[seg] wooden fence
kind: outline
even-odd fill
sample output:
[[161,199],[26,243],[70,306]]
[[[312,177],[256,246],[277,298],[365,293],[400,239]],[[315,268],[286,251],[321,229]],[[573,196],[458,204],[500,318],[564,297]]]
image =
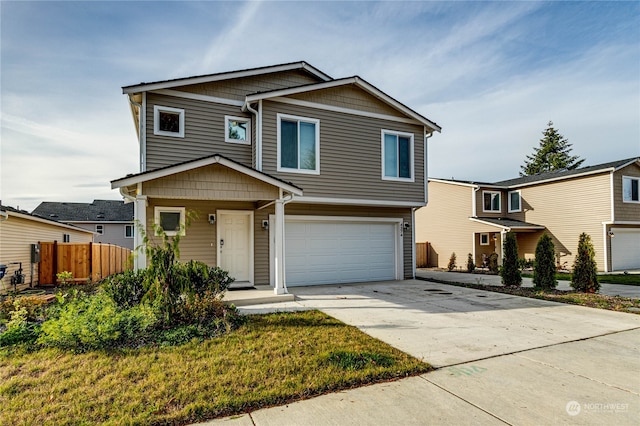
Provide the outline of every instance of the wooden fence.
[[429,266],[428,258],[429,248],[429,242],[425,242],[421,243],[416,243],[416,268],[424,268]]
[[110,275],[132,269],[131,250],[129,249],[109,244],[91,243],[60,243],[55,242],[41,242],[40,261],[38,265],[38,281],[40,285],[54,285],[58,283],[57,274],[65,271],[72,272],[73,281],[80,283],[91,281],[98,281]]

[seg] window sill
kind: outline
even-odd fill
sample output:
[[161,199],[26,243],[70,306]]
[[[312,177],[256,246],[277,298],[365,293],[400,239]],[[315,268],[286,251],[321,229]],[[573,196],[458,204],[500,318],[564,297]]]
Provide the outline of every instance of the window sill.
[[300,169],[280,168],[281,167],[277,168],[277,171],[282,173],[303,174],[316,175],[320,175],[320,171],[318,170],[310,170]]

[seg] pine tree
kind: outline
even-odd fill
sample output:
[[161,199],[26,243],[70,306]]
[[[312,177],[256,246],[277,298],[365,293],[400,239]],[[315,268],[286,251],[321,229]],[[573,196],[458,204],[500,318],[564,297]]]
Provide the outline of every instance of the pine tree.
[[570,155],[572,148],[572,144],[553,127],[553,122],[549,120],[548,127],[543,133],[543,137],[540,141],[539,147],[535,147],[533,155],[527,155],[524,165],[522,165],[520,175],[525,176],[564,169],[572,170],[580,166],[585,161],[577,156]]
[[476,266],[474,261],[473,259],[473,255],[470,253],[468,253],[467,264],[467,270],[470,274],[471,273],[475,270]]
[[518,266],[518,251],[516,235],[512,232],[508,232],[506,235],[503,246],[503,263],[500,273],[503,285],[508,286],[519,287],[522,282],[521,272]]
[[551,289],[556,288],[557,284],[555,277],[556,270],[555,263],[555,248],[551,237],[545,233],[538,241],[536,247],[534,264],[533,279],[534,287],[542,289]]
[[589,235],[583,232],[579,238],[577,253],[573,266],[573,271],[571,281],[571,287],[577,291],[591,293],[597,293],[601,287],[597,277],[597,265],[595,259],[595,251]]
[[447,267],[448,271],[453,271],[456,267],[456,256],[455,252],[453,252],[450,257],[449,262]]

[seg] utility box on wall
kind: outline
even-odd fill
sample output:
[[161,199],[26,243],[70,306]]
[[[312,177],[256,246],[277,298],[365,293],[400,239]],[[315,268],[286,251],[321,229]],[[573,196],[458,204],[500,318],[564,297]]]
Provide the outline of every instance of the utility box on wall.
[[31,244],[31,263],[39,263],[40,261],[40,250],[41,248],[40,244]]

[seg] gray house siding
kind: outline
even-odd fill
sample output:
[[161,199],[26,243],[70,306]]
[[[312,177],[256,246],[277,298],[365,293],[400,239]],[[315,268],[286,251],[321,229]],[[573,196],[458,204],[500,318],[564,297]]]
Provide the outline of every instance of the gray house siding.
[[80,223],[68,222],[78,227],[94,232],[96,232],[96,225],[103,225],[103,234],[94,234],[93,242],[98,243],[112,244],[134,250],[134,238],[125,238],[125,229],[126,225],[131,225],[135,227],[132,222],[126,223],[108,223],[104,222],[86,223]]
[[[419,203],[424,202],[424,130],[423,126],[335,112],[270,101],[264,101],[263,106],[263,171],[286,181],[291,181],[303,188],[305,196],[362,199],[372,199],[388,201],[407,201]],[[320,175],[310,175],[277,171],[277,113],[307,117],[320,120]],[[401,182],[382,180],[381,129],[410,133],[414,134],[414,182]]]

